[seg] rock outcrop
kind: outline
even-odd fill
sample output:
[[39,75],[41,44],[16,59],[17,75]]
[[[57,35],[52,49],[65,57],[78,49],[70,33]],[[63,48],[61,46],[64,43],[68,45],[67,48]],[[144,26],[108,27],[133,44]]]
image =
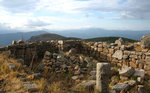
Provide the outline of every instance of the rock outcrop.
[[150,34],[146,34],[148,35],[144,35],[141,39],[141,47],[145,49],[146,48],[150,49]]

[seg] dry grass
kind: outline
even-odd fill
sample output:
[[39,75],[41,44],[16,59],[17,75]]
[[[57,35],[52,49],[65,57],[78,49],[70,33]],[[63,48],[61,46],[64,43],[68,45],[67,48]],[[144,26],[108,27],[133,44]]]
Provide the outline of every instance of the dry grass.
[[39,92],[42,93],[46,93],[44,91],[46,87],[46,83],[47,81],[43,78],[39,79],[41,80],[37,80],[33,81],[38,85]]
[[[4,75],[9,74],[9,73],[15,71],[13,72],[18,72],[20,70],[21,66],[21,64],[17,63],[16,60],[9,58],[6,56],[0,54],[0,75]],[[15,64],[15,69],[9,69],[8,64],[8,62]]]
[[8,76],[5,80],[3,84],[3,85],[2,89],[5,90],[6,93],[28,93],[27,89],[23,86],[23,82],[22,82],[18,79],[16,77]]
[[[1,84],[0,83],[1,87],[0,89],[5,90],[6,93],[29,93],[26,91],[28,90],[24,88],[22,80],[21,82],[20,79],[17,78],[17,77],[19,73],[19,71],[21,71],[23,70],[20,70],[21,64],[17,63],[16,60],[9,58],[8,55],[4,54],[0,54],[0,79],[3,80],[4,80]],[[8,64],[8,62],[11,63],[15,64],[15,69],[9,69]]]
[[142,49],[140,45],[138,45],[135,49],[135,51],[142,51]]
[[63,89],[62,86],[63,86],[61,82],[53,82],[52,84],[48,86],[48,92],[51,93],[63,93]]

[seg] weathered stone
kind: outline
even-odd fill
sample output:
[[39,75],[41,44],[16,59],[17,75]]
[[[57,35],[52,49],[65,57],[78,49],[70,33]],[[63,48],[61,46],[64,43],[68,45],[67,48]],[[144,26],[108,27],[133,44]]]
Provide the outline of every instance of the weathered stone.
[[77,87],[79,86],[85,88],[87,90],[94,90],[94,89],[96,82],[95,80],[90,80],[86,81],[82,81],[84,82],[78,84]]
[[141,83],[142,82],[144,81],[142,77],[137,77],[137,81]]
[[102,44],[98,44],[98,48],[102,48],[104,46]]
[[79,65],[76,65],[74,69],[77,70],[79,69]]
[[57,59],[58,55],[57,53],[53,53],[52,55],[53,59]]
[[126,50],[133,50],[134,49],[134,45],[127,45],[126,48]]
[[137,68],[137,66],[136,62],[132,62],[131,60],[130,65],[131,67],[136,68]]
[[79,69],[73,73],[76,75],[79,75],[81,72],[81,70]]
[[122,76],[121,74],[120,78],[121,80],[126,81],[129,79],[127,76]]
[[123,50],[125,50],[125,45],[121,45],[120,49]]
[[129,85],[127,84],[121,83],[116,84],[114,87],[113,85],[113,89],[117,91],[118,92],[122,91],[127,92],[127,91],[129,87]]
[[49,60],[51,59],[51,55],[53,55],[48,51],[46,51],[44,55],[44,59]]
[[136,51],[136,55],[142,55],[144,53]]
[[150,56],[146,56],[145,60],[146,58],[146,60],[150,60]]
[[116,91],[114,90],[109,90],[109,93],[116,93]]
[[117,70],[113,67],[111,67],[111,76],[115,75],[119,73],[118,70]]
[[17,43],[14,39],[12,42],[12,45],[18,44]]
[[139,63],[138,67],[141,69],[145,68],[144,67],[144,63]]
[[113,48],[116,50],[120,50],[120,48],[121,47],[117,46]]
[[17,59],[17,62],[23,65],[24,64],[24,60],[22,59]]
[[70,55],[76,54],[77,52],[77,50],[75,48],[71,48],[68,53]]
[[123,65],[129,66],[129,60],[123,60]]
[[96,75],[96,71],[94,70],[95,71],[91,71],[90,74],[91,76]]
[[28,83],[23,85],[30,91],[36,91],[38,89],[38,85],[34,83],[32,83],[34,84]]
[[98,52],[102,52],[103,50],[103,48],[98,48],[97,50]]
[[126,55],[130,55],[130,51],[125,50],[124,53]]
[[39,72],[43,72],[44,70],[44,66],[46,66],[42,63],[38,65],[37,68],[38,73]]
[[17,66],[13,63],[8,63],[8,66],[11,71],[13,69]]
[[114,54],[114,49],[109,49],[109,54]]
[[112,56],[112,57],[117,58],[121,60],[123,56],[123,52],[121,50],[117,50]]
[[108,48],[111,46],[106,42],[103,42],[103,47]]
[[124,44],[124,42],[122,38],[119,38],[119,39],[115,41],[115,45],[116,43],[118,46],[122,46],[120,45]]
[[123,59],[128,59],[128,55],[123,55]]
[[143,85],[138,85],[138,92],[136,93],[149,93],[149,92],[145,90]]
[[134,80],[131,80],[123,82],[125,83],[132,87],[136,85],[136,81]]
[[121,70],[119,72],[120,75],[129,77],[134,74],[134,70],[135,72],[134,68],[125,66],[123,66]]
[[150,34],[146,34],[148,35],[144,35],[141,39],[141,46],[143,49],[148,48],[150,48]]
[[80,77],[76,76],[73,76],[71,78],[74,80],[76,80]]
[[117,44],[113,43],[111,43],[110,46],[117,46]]
[[0,89],[0,93],[7,93],[5,91]]
[[137,60],[137,55],[130,55],[131,58],[136,58]]
[[144,70],[149,71],[150,71],[150,63],[145,63],[144,66]]
[[135,69],[135,72],[133,76],[138,77],[142,77],[143,79],[145,75],[145,71],[142,69]]
[[146,56],[150,56],[150,52],[146,52],[145,54]]
[[32,74],[34,77],[34,79],[39,79],[43,76],[42,75],[41,73],[36,73]]
[[108,93],[108,86],[110,71],[110,64],[108,63],[97,63],[97,67],[96,78],[96,89],[100,92],[104,93]]
[[109,52],[107,48],[104,48],[103,51],[104,53],[108,53]]
[[17,43],[20,44],[24,44],[24,41],[22,40],[18,40]]

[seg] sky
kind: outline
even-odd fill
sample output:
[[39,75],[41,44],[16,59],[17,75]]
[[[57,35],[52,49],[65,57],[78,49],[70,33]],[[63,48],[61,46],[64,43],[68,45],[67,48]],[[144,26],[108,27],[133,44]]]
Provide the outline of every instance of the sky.
[[150,0],[0,0],[0,31],[9,30],[31,31],[36,30],[59,30],[89,28],[99,28],[113,30],[150,30]]

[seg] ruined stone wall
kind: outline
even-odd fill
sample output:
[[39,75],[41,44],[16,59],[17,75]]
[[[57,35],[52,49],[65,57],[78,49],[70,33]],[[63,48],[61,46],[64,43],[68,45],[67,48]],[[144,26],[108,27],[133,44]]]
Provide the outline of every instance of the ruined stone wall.
[[134,48],[137,45],[118,45],[114,43],[110,44],[108,44],[104,42],[91,42],[75,41],[70,40],[68,41],[64,41],[64,42],[60,44],[59,41],[40,42],[28,43],[21,44],[11,45],[7,47],[0,48],[0,51],[4,51],[9,50],[11,51],[11,56],[15,58],[22,58],[29,64],[28,62],[32,62],[31,61],[34,57],[34,60],[41,58],[43,58],[45,51],[49,51],[53,53],[55,52],[56,53],[60,51],[68,51],[72,48],[74,48],[76,49],[78,53],[84,54],[84,55],[93,57],[99,61],[102,62],[110,62],[110,63],[121,67],[121,66],[125,65],[130,66],[136,68],[144,69],[149,75],[150,73],[150,50],[144,49],[146,50],[139,51],[135,51]]
[[44,55],[45,51],[48,51],[57,53],[58,51],[58,43],[54,42],[36,42],[32,43],[28,43],[20,44],[11,45],[6,47],[0,48],[0,51],[7,51],[9,50],[11,54],[10,56],[17,59],[21,58],[25,60],[26,64],[27,64],[29,65],[32,60],[42,59]]
[[95,55],[96,58],[102,60],[102,59],[108,61],[112,63],[110,64],[113,64],[121,67],[121,66],[125,65],[130,66],[136,68],[144,69],[146,72],[146,73],[150,75],[150,51],[148,49],[144,49],[140,51],[135,51],[134,48],[136,45],[137,44],[129,45],[118,45],[114,43],[110,44],[108,44],[105,42],[89,42],[84,44],[87,45],[84,50],[87,50],[84,52],[88,52],[87,54],[91,55],[91,56]]

